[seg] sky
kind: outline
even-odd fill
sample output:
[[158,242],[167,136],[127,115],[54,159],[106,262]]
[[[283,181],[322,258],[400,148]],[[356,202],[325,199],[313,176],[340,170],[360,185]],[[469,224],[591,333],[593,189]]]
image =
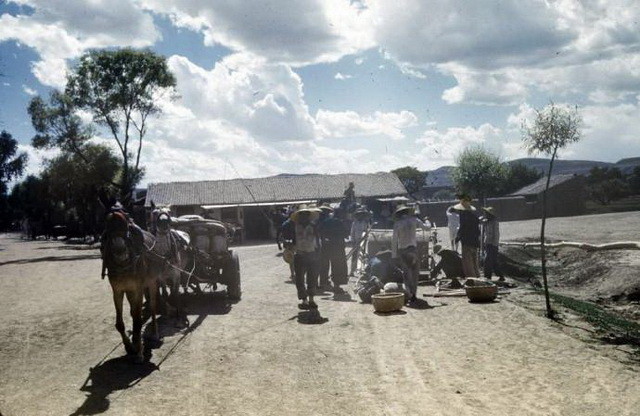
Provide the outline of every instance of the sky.
[[[30,156],[28,173],[36,173],[55,152],[34,150],[29,144],[34,134],[26,109],[30,98],[64,88],[67,72],[72,71],[80,55],[92,49],[127,47],[148,48],[164,56],[177,80],[178,99],[158,99],[162,113],[150,122],[141,157],[147,173],[142,183],[268,176],[283,173],[353,173],[386,171],[409,164],[425,171],[452,164],[466,146],[481,145],[507,160],[528,156],[522,145],[522,122],[531,122],[537,110],[551,102],[578,107],[582,120],[582,140],[561,152],[560,158],[612,161],[640,155],[640,0],[504,0],[500,1],[376,0],[133,0],[0,0],[0,128],[11,133]],[[98,131],[95,140],[110,143],[108,132]]]

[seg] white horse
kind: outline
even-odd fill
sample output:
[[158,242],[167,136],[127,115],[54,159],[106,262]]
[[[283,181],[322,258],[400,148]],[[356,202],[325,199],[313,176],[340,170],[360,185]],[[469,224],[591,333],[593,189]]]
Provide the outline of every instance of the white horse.
[[159,257],[164,261],[164,265],[159,272],[158,281],[165,299],[166,300],[170,299],[176,309],[176,316],[180,326],[185,320],[184,312],[180,295],[181,275],[187,272],[187,268],[190,262],[190,256],[187,249],[188,245],[188,236],[185,242],[185,236],[179,231],[171,229],[171,215],[167,209],[157,209],[152,213],[153,223],[152,229],[155,231],[156,242],[152,250],[155,256]]

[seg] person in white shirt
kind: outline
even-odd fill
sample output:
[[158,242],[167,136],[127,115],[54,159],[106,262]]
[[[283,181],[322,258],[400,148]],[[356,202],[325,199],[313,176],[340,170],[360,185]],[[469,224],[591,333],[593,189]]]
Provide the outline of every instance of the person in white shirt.
[[460,225],[460,217],[458,213],[454,210],[453,205],[447,209],[446,213],[447,217],[447,224],[449,231],[451,246],[451,250],[452,250],[457,252],[458,248],[458,244],[456,240],[457,233]]
[[350,238],[353,245],[351,260],[351,268],[349,276],[354,276],[357,268],[359,255],[363,248],[361,244],[369,224],[370,213],[363,206],[354,212],[354,220],[351,226]]
[[394,215],[396,219],[393,227],[392,248],[392,257],[400,260],[400,264],[404,271],[404,283],[405,289],[408,293],[410,302],[415,302],[417,299],[417,286],[419,275],[419,259],[417,251],[416,232],[417,228],[421,228],[426,231],[430,230],[431,224],[427,221],[426,223],[416,217],[413,208],[406,206],[400,206],[396,210]]

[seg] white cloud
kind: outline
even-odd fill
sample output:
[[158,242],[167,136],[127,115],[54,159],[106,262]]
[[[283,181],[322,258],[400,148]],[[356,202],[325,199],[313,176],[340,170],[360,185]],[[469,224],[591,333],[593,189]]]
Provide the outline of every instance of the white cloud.
[[152,45],[160,36],[153,23],[152,17],[143,11],[132,2],[127,0],[93,0],[89,2],[82,0],[13,0],[14,3],[31,6],[36,11],[30,16],[23,15],[15,16],[4,14],[0,16],[0,41],[13,40],[32,48],[40,55],[40,61],[33,63],[32,69],[35,76],[42,84],[59,88],[64,86],[67,69],[67,60],[78,56],[88,49],[115,46],[129,46],[140,47]]
[[370,28],[369,13],[357,4],[342,0],[313,0],[294,2],[279,0],[255,2],[250,5],[243,2],[228,0],[217,1],[201,0],[140,0],[141,5],[157,13],[168,14],[177,25],[204,33],[206,45],[220,44],[239,52],[247,52],[265,57],[272,61],[298,65],[322,62],[334,62],[342,57],[373,46]]
[[348,79],[353,78],[353,76],[348,74],[343,74],[340,72],[339,72],[335,74],[334,78],[338,80],[344,80]]
[[448,164],[454,164],[455,159],[460,152],[466,147],[476,145],[481,145],[486,147],[491,150],[501,153],[501,140],[503,136],[502,130],[490,124],[486,123],[476,128],[470,126],[464,127],[454,127],[441,131],[433,129],[426,130],[416,142],[422,148],[420,152],[420,157],[427,158],[432,161],[438,161],[439,165]]
[[323,138],[348,138],[382,136],[387,137],[393,140],[399,140],[405,137],[403,130],[410,127],[417,125],[418,119],[414,113],[405,110],[397,113],[391,112],[386,113],[382,112],[376,112],[371,115],[363,116],[353,111],[336,112],[325,110],[319,110],[316,115],[316,119]]
[[37,95],[37,91],[23,84],[22,87],[23,91],[28,95],[30,96],[34,96]]

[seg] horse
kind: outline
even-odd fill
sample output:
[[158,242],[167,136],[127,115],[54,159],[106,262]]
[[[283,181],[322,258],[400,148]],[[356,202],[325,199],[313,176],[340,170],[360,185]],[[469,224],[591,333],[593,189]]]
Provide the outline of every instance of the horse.
[[[163,267],[157,273],[158,282],[166,299],[170,299],[176,309],[176,318],[178,322],[177,326],[181,326],[184,322],[184,312],[180,296],[180,287],[183,274],[187,273],[187,268],[194,262],[189,249],[189,237],[180,231],[171,229],[171,217],[168,209],[154,209],[152,216],[152,224],[151,228],[154,232],[156,240],[156,244],[152,247],[152,254],[156,256],[164,261]],[[167,292],[167,286],[170,291],[170,296]]]
[[[144,362],[142,343],[142,334],[143,316],[142,312],[144,293],[148,289],[151,318],[155,337],[159,337],[156,317],[157,271],[160,263],[151,255],[150,250],[155,244],[155,236],[139,228],[129,220],[128,216],[123,211],[113,211],[107,214],[105,221],[105,230],[102,238],[101,251],[103,262],[103,273],[108,272],[109,283],[112,289],[113,299],[116,311],[116,322],[115,327],[120,334],[127,353],[135,356],[135,362],[140,363]],[[126,333],[123,318],[123,299],[125,295],[129,303],[132,320],[132,335],[131,340]]]

